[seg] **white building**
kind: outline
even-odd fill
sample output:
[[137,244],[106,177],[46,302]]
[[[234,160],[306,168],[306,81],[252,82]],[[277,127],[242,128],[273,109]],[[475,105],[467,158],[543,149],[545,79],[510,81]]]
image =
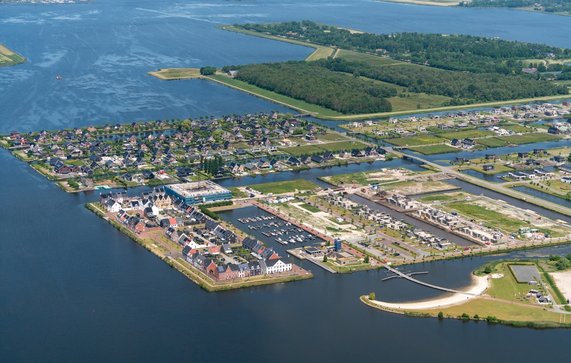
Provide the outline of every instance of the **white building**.
[[291,263],[286,263],[280,259],[277,259],[273,260],[264,260],[260,261],[260,263],[261,269],[263,274],[269,274],[285,272],[290,271],[292,270],[293,266]]

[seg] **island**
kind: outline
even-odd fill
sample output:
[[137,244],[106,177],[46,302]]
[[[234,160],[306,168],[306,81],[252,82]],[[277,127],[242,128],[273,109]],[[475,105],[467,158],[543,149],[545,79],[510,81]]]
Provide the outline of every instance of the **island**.
[[11,66],[23,63],[27,60],[26,59],[20,55],[4,46],[0,43],[0,67]]
[[425,34],[415,33],[373,34],[305,21],[271,24],[247,24],[222,27],[224,29],[250,35],[302,45],[316,49],[303,61],[293,61],[263,64],[228,65],[221,68],[205,67],[198,69],[163,69],[150,73],[161,79],[175,80],[189,78],[207,79],[275,102],[322,119],[337,120],[346,119],[355,120],[423,112],[434,112],[465,108],[561,99],[569,97],[568,81],[571,67],[566,64],[571,57],[571,50],[542,45],[463,35]]

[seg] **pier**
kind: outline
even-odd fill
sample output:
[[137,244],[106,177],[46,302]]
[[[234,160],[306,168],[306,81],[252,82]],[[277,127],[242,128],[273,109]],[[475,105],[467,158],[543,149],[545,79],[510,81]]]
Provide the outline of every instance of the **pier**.
[[418,280],[409,275],[389,266],[385,264],[384,267],[389,271],[401,278],[403,278],[417,284],[433,289],[451,293],[462,294],[473,296],[479,296],[476,294],[457,290],[439,286]]

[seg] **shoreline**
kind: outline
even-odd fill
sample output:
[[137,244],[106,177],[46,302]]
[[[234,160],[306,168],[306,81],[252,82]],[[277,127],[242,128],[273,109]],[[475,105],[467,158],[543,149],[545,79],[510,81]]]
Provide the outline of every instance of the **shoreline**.
[[444,296],[440,295],[433,299],[415,301],[391,303],[377,300],[368,300],[370,304],[373,304],[383,310],[387,310],[391,311],[396,310],[402,310],[404,314],[408,310],[425,310],[453,306],[462,304],[471,299],[481,296],[490,286],[488,276],[478,276],[472,275],[472,281],[470,285],[448,296]]
[[221,282],[214,281],[201,271],[189,264],[181,257],[175,258],[159,251],[159,246],[154,242],[146,241],[129,229],[116,221],[107,217],[105,212],[98,207],[95,202],[85,204],[85,208],[108,223],[124,235],[156,256],[172,268],[176,270],[201,288],[208,292],[215,292],[233,290],[258,286],[299,281],[314,278],[313,274],[309,271],[304,270],[305,274],[294,274],[274,276],[264,275],[246,278],[240,281],[232,280]]

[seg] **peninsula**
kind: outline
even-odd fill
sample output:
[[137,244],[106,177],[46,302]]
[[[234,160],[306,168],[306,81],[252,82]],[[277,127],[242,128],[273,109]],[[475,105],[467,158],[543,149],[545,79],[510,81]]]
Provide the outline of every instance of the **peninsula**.
[[[500,260],[489,263],[479,268],[473,273],[471,286],[463,290],[442,289],[450,293],[446,296],[423,301],[394,303],[380,301],[376,292],[361,297],[361,301],[374,308],[394,313],[420,317],[430,317],[458,319],[466,321],[473,320],[484,320],[491,324],[499,323],[515,326],[535,328],[571,328],[571,307],[568,302],[571,297],[571,255],[563,256],[554,255],[547,258],[532,260]],[[413,278],[409,277],[413,281],[418,281]]]
[[571,74],[571,67],[565,64],[571,57],[571,50],[541,45],[462,35],[447,35],[408,33],[378,35],[303,21],[298,22],[271,24],[252,24],[225,26],[224,29],[250,35],[306,46],[315,49],[304,61],[228,66],[218,69],[211,67],[196,69],[165,69],[150,73],[161,79],[201,78],[210,80],[275,102],[322,119],[362,119],[425,112],[432,112],[466,108],[551,100],[570,97],[566,77]]

